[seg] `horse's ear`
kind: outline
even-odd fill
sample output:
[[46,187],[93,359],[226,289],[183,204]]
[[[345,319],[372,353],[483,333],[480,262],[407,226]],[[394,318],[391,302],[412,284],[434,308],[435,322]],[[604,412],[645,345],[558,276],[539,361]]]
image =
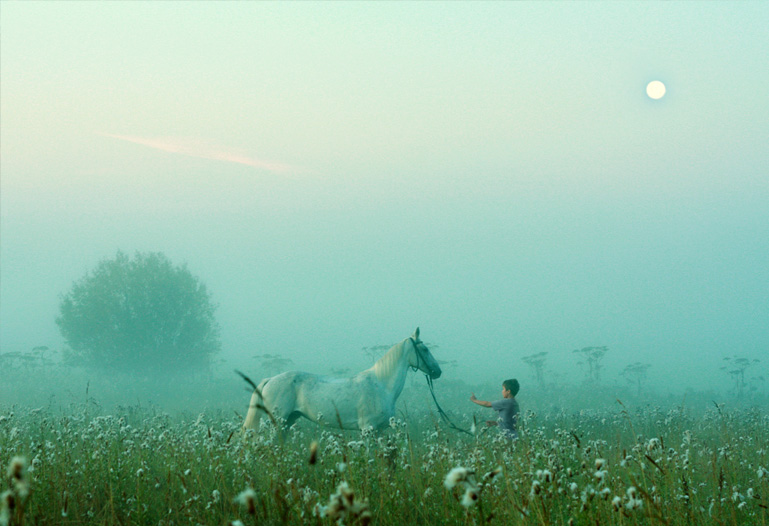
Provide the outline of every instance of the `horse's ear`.
[[413,335],[412,336],[415,340],[419,340],[419,338],[420,330],[418,326],[415,330]]

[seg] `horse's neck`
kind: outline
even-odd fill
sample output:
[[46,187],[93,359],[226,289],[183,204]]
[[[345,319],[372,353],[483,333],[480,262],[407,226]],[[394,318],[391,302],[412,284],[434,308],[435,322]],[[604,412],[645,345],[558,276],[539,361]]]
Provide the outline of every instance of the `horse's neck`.
[[406,377],[408,370],[407,350],[406,350],[405,341],[394,346],[369,369],[384,386],[389,390],[395,399],[399,396],[404,386]]

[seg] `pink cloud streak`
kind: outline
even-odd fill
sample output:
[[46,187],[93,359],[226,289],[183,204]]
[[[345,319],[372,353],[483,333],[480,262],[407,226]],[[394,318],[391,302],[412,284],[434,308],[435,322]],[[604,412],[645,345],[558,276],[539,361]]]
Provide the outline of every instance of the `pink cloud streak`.
[[220,146],[197,139],[191,139],[168,137],[152,137],[148,138],[135,136],[111,134],[103,134],[104,136],[145,146],[167,152],[193,157],[229,162],[246,165],[276,173],[294,172],[295,168],[285,164],[261,160],[236,150]]

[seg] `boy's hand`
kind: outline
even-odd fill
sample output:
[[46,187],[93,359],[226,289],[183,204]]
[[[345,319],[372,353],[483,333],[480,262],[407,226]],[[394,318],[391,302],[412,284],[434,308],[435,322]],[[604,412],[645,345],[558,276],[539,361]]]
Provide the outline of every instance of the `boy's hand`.
[[474,402],[477,400],[476,395],[475,397],[474,393],[471,393],[471,395],[470,400]]

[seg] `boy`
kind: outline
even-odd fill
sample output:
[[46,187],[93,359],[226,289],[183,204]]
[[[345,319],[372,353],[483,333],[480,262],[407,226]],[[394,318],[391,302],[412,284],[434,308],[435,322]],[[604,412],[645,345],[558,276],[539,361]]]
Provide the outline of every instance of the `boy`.
[[488,426],[498,425],[508,438],[514,439],[518,437],[517,428],[517,419],[519,411],[519,407],[515,397],[519,390],[519,382],[515,379],[508,379],[503,382],[502,394],[503,398],[492,402],[478,400],[472,392],[470,400],[475,403],[484,407],[490,407],[498,412],[498,420],[487,421]]

